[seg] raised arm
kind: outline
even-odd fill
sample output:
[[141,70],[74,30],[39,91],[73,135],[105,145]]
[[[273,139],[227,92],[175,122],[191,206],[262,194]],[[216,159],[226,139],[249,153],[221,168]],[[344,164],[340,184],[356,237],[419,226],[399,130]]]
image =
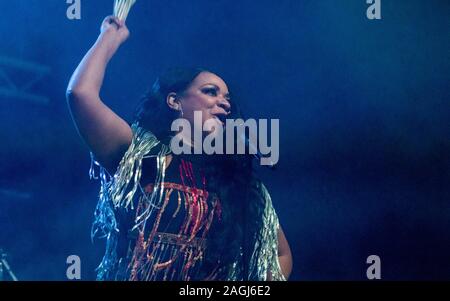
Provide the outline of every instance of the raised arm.
[[100,100],[100,92],[106,68],[108,63],[119,47],[130,35],[125,23],[109,15],[103,22],[101,28],[101,32],[97,40],[91,49],[86,54],[73,74],[68,86],[66,96],[73,120],[81,136],[95,156],[98,161],[110,172],[114,172],[121,158],[131,143],[132,133],[130,126],[107,106]]

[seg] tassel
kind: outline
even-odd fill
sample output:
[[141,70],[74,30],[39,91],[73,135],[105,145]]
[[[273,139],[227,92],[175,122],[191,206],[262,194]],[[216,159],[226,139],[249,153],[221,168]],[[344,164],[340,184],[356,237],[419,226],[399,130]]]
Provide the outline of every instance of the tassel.
[[132,6],[135,4],[136,0],[115,0],[114,4],[114,8],[113,15],[122,21],[126,21],[128,15],[130,11]]

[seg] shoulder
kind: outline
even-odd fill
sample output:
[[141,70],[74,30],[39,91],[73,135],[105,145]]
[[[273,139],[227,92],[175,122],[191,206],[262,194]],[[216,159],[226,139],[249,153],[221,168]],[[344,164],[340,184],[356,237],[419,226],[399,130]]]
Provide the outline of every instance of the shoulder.
[[266,206],[272,206],[272,199],[268,189],[261,179],[257,178],[254,178],[251,182],[250,184],[252,192],[256,195],[257,195],[258,199],[263,202]]

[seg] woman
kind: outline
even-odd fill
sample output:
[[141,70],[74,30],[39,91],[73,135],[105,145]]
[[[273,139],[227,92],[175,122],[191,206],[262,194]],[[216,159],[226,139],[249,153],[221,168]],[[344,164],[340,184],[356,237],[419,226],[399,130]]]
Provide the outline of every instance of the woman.
[[173,69],[160,76],[138,107],[135,122],[130,125],[118,116],[101,101],[99,94],[107,64],[122,43],[127,39],[129,32],[124,22],[110,16],[103,21],[100,34],[96,42],[83,59],[71,78],[67,91],[67,98],[73,119],[81,136],[88,145],[95,161],[100,167],[101,189],[99,202],[96,210],[93,234],[102,233],[107,237],[106,253],[98,269],[98,280],[287,280],[292,268],[291,253],[268,194],[263,184],[254,177],[251,166],[252,160],[248,155],[174,155],[169,146],[174,133],[170,131],[171,122],[177,118],[183,117],[195,126],[194,111],[202,111],[202,124],[214,118],[218,125],[227,117],[232,118],[238,116],[237,108],[231,101],[226,83],[214,73],[200,69]]

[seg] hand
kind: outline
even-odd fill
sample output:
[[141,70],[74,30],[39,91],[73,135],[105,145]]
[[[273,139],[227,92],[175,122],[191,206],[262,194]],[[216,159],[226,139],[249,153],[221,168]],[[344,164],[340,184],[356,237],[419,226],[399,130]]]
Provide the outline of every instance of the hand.
[[117,17],[111,16],[107,16],[102,23],[101,28],[101,34],[111,36],[113,40],[117,43],[117,47],[118,46],[128,39],[130,33],[124,21],[119,20]]

